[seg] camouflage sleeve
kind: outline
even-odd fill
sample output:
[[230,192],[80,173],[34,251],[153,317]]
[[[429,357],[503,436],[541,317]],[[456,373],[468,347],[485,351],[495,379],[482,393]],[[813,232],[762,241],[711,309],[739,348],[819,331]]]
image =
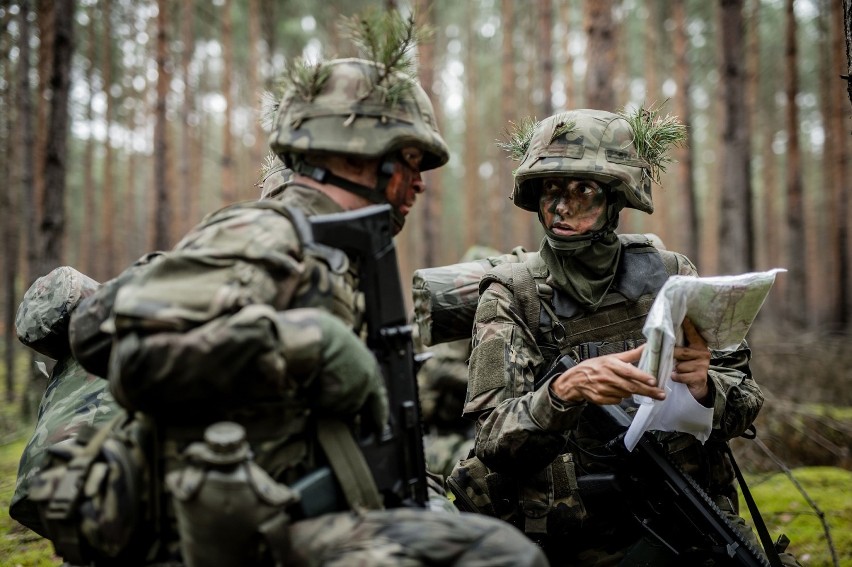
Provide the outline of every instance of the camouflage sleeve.
[[523,319],[518,305],[511,291],[504,285],[494,282],[482,293],[476,313],[465,415],[477,420],[476,455],[494,471],[516,474],[532,474],[552,462],[564,448],[567,431],[575,424],[581,407],[561,404],[551,398],[547,386],[534,391],[535,377],[545,362],[535,342],[533,334]]
[[714,398],[713,404],[714,412],[712,437],[727,440],[734,438],[742,434],[755,420],[762,406],[764,399],[762,392],[752,376],[749,366],[751,352],[745,342],[736,350],[728,352],[712,351],[711,364],[709,376]]

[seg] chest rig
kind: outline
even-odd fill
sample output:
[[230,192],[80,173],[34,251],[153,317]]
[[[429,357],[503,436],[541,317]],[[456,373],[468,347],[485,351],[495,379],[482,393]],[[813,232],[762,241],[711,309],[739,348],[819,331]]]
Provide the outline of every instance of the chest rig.
[[596,312],[590,314],[564,293],[550,285],[548,268],[538,253],[529,253],[524,262],[499,266],[482,280],[479,289],[484,289],[490,281],[511,282],[511,287],[529,327],[533,332],[547,368],[560,356],[569,355],[575,363],[593,357],[625,351],[643,344],[642,324],[658,292],[669,276],[678,273],[678,259],[676,254],[655,248],[648,238],[641,234],[619,235],[623,252],[613,284]]
[[[590,313],[550,284],[548,267],[537,253],[529,254],[523,262],[498,266],[481,280],[480,290],[497,280],[510,288],[545,360],[536,378],[542,378],[560,357],[567,355],[576,363],[589,358],[629,350],[646,342],[642,334],[643,322],[658,292],[670,275],[678,273],[678,256],[674,253],[657,249],[645,235],[620,235],[622,254],[613,284],[596,313]],[[522,481],[489,471],[475,456],[461,462],[457,469],[468,469],[465,474],[475,482],[481,480],[482,488],[472,487],[467,491],[458,481],[466,476],[454,473],[447,482],[458,491],[476,495],[486,506],[474,506],[510,522],[533,538],[570,532],[592,520],[598,511],[587,509],[579,492],[577,476],[589,472],[583,455],[572,451],[561,454],[546,468]],[[581,418],[575,440],[582,443],[587,436],[593,445],[598,445],[596,426]]]

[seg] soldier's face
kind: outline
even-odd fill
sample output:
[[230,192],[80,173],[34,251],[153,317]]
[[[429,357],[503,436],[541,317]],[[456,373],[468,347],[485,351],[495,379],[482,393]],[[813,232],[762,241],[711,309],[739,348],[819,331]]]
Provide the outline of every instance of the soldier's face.
[[584,179],[554,178],[544,178],[539,206],[542,221],[545,227],[557,236],[566,237],[581,235],[602,228],[606,221],[606,209],[607,205],[605,191],[599,184],[592,180]]
[[408,215],[416,200],[416,196],[425,191],[425,185],[421,177],[420,168],[424,153],[417,147],[406,147],[401,150],[395,160],[394,172],[387,186],[386,195],[390,204],[404,216]]

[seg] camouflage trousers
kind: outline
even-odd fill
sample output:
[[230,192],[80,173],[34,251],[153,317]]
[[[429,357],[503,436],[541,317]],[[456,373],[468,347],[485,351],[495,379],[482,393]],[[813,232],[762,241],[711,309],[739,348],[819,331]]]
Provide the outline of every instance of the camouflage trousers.
[[548,563],[542,551],[513,526],[496,519],[476,514],[453,514],[416,509],[396,509],[392,510],[332,514],[293,523],[290,532],[293,550],[302,558],[301,565],[331,567],[412,567],[427,566],[504,567],[546,567]]

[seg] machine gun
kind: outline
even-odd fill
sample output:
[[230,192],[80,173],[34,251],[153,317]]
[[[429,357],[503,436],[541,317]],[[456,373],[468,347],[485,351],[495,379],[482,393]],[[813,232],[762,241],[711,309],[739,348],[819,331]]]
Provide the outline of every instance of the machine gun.
[[[378,360],[387,391],[390,413],[388,422],[382,432],[362,432],[357,440],[383,501],[385,507],[424,506],[427,500],[425,466],[418,393],[416,379],[416,364],[412,340],[412,330],[407,320],[391,227],[390,205],[376,205],[343,213],[315,216],[308,219],[313,242],[305,244],[331,247],[345,252],[358,266],[360,279],[359,287],[365,298],[366,312],[367,344]],[[315,515],[326,511],[314,497],[334,493],[325,489],[332,475],[328,469],[321,469],[293,486],[301,492],[306,515]]]
[[[667,459],[661,445],[650,435],[646,433],[632,452],[627,452],[621,433],[607,445],[624,463],[614,475],[589,475],[577,478],[581,494],[601,492],[605,490],[620,490],[639,524],[650,538],[658,542],[682,560],[680,564],[699,564],[701,560],[712,558],[716,565],[726,565],[752,567],[769,567],[776,564],[777,552],[771,564],[762,552],[740,534],[711,499],[692,478]],[[620,429],[626,430],[632,421],[623,408],[616,405],[590,405],[588,409],[600,412],[604,418]]]

